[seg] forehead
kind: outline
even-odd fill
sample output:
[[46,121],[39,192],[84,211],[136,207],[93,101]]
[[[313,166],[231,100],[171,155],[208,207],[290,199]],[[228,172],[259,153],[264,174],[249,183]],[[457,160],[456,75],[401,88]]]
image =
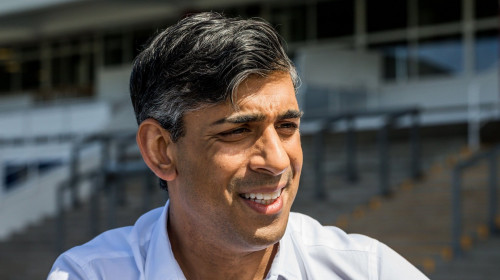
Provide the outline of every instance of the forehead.
[[276,72],[264,77],[256,75],[251,75],[239,85],[234,95],[235,111],[239,111],[252,110],[252,107],[257,107],[253,109],[263,110],[287,106],[297,107],[297,102],[294,87],[290,75],[284,72]]

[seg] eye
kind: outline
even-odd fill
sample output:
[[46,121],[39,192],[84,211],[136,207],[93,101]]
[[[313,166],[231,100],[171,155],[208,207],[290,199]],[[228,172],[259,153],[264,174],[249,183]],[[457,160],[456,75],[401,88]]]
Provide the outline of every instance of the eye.
[[244,127],[240,127],[240,128],[233,129],[228,131],[222,132],[221,135],[236,135],[240,134],[251,131],[249,129]]
[[277,127],[279,128],[283,128],[296,129],[298,128],[298,125],[296,123],[292,122],[286,122],[281,124]]
[[236,141],[244,138],[247,134],[248,133],[252,131],[249,128],[245,127],[239,127],[237,128],[222,132],[218,134],[223,140],[228,141]]
[[276,127],[276,129],[280,131],[281,134],[288,135],[292,135],[297,131],[299,127],[298,123],[294,122],[281,122],[283,123],[279,123]]

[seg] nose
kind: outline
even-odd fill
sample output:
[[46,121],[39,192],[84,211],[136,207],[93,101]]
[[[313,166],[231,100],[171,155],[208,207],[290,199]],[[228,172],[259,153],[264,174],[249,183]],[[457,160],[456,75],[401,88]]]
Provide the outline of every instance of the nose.
[[282,174],[290,165],[290,160],[282,139],[277,132],[273,125],[267,128],[266,128],[257,142],[256,145],[257,152],[250,158],[250,168],[256,172],[265,173],[275,176]]

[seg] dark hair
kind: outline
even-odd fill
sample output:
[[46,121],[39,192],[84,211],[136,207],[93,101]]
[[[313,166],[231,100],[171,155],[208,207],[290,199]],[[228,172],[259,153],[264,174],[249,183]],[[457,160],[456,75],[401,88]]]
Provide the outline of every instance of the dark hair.
[[230,101],[234,105],[233,96],[239,84],[252,74],[265,76],[274,71],[282,71],[290,73],[294,87],[298,86],[298,78],[295,68],[283,49],[283,42],[275,30],[265,21],[257,19],[226,18],[218,13],[209,12],[192,15],[183,19],[159,33],[135,59],[130,80],[130,93],[138,124],[151,117],[159,122],[170,134],[174,142],[184,135],[183,117],[186,112],[193,111],[207,104],[213,104]]

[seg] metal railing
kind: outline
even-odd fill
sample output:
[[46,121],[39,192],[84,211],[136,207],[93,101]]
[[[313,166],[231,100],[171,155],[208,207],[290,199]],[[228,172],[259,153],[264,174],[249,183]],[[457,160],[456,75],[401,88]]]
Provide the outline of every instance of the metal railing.
[[410,116],[410,152],[411,156],[409,177],[417,178],[421,175],[420,134],[420,126],[419,122],[420,110],[412,107],[412,108],[378,110],[340,113],[332,115],[318,114],[308,114],[305,116],[307,120],[319,121],[319,128],[313,135],[314,154],[316,159],[314,165],[315,173],[315,197],[321,199],[325,197],[325,174],[324,165],[325,157],[326,136],[331,126],[335,123],[344,121],[346,123],[345,140],[345,150],[346,154],[345,161],[347,181],[354,182],[358,180],[357,160],[356,151],[356,133],[355,120],[360,118],[379,117],[383,118],[383,125],[379,128],[377,139],[379,164],[378,177],[379,193],[387,196],[390,192],[390,149],[389,132],[402,117]]
[[487,222],[490,233],[498,233],[498,229],[495,222],[498,207],[497,194],[498,178],[497,174],[498,170],[497,158],[500,156],[500,144],[490,150],[479,153],[466,160],[460,162],[456,164],[451,173],[452,185],[452,247],[454,252],[459,256],[462,252],[462,248],[461,246],[463,221],[462,202],[462,175],[465,170],[472,167],[485,160],[487,161],[489,166],[488,185],[488,203]]
[[65,148],[69,147],[70,143],[76,139],[76,135],[63,134],[65,135],[43,135],[23,137],[9,137],[11,138],[0,137],[0,199],[11,191],[26,187],[29,183],[39,179],[42,174],[50,170],[66,164],[67,160],[67,153],[65,153]]
[[[88,230],[89,237],[94,237],[100,232],[101,208],[100,198],[104,194],[107,201],[106,220],[108,228],[114,227],[116,220],[116,209],[117,205],[123,204],[124,198],[123,180],[129,176],[144,175],[152,175],[142,158],[128,158],[126,152],[128,148],[135,145],[135,133],[115,133],[113,134],[99,134],[86,137],[78,141],[73,147],[70,162],[70,174],[68,179],[60,184],[57,191],[57,213],[55,249],[60,253],[64,250],[67,236],[66,217],[67,210],[81,207],[80,194],[80,188],[83,182],[90,182],[90,189],[88,221],[89,225]],[[88,170],[81,172],[82,153],[85,148],[97,144],[100,148],[100,156],[99,164]],[[144,211],[149,207],[154,186],[152,176],[144,176],[146,182],[143,191],[143,198],[142,207]]]

